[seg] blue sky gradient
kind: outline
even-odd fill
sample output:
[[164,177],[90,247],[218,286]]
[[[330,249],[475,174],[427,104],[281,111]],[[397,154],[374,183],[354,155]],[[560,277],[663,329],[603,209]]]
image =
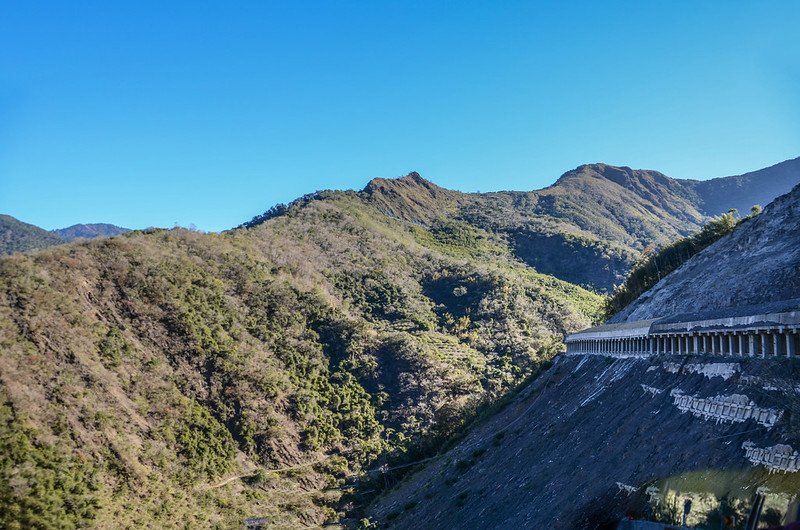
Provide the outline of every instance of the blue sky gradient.
[[578,164],[597,161],[661,171],[680,178],[706,178],[746,172],[800,155],[800,2],[401,2],[168,2],[117,2],[20,2],[5,2],[0,10],[0,211],[49,229],[81,222],[108,222],[133,228],[195,224],[206,231],[229,228],[272,206],[318,189],[361,188],[373,176],[394,177],[414,170],[441,185],[466,191],[541,188]]

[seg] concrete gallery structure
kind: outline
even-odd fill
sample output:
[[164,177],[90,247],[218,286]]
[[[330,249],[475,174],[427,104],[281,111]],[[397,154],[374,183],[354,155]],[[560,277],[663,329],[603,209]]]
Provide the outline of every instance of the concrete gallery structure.
[[593,354],[623,357],[634,356],[700,354],[734,356],[784,356],[791,357],[800,354],[800,298],[784,301],[757,305],[736,307],[704,312],[683,314],[655,319],[597,326],[567,336],[566,341],[567,354]]

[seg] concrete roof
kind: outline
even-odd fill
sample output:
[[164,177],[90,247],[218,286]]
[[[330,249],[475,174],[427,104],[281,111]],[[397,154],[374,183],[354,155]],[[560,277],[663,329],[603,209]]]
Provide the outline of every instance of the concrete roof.
[[800,298],[767,303],[743,306],[730,307],[694,313],[682,313],[659,319],[659,325],[664,324],[670,324],[682,322],[693,322],[742,317],[783,313],[800,312]]
[[586,329],[568,336],[566,341],[600,338],[621,338],[645,336],[649,333],[651,325],[659,319],[650,319],[646,320],[613,324],[606,324]]
[[714,311],[681,314],[661,319],[652,327],[651,332],[658,333],[699,330],[736,330],[785,326],[794,327],[800,326],[800,298],[772,303],[726,308]]
[[695,330],[733,330],[783,326],[792,327],[800,327],[800,299],[791,299],[782,301],[752,305],[723,308],[717,310],[692,313],[684,313],[666,317],[613,324],[606,324],[590,328],[568,335],[567,341],[601,338],[624,338],[644,336],[653,333],[683,332]]

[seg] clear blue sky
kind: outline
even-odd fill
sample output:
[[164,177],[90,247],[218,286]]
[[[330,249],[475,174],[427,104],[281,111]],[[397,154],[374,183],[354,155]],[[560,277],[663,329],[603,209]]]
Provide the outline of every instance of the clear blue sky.
[[552,183],[560,174],[582,163],[597,161],[659,170],[676,177],[705,178],[745,172],[800,155],[800,2],[485,2],[383,1],[287,2],[4,2],[0,8],[0,211],[47,228],[100,220],[134,228],[194,223],[206,231],[229,228],[279,202],[322,188],[361,188],[373,176],[393,177],[415,170],[441,185],[462,190],[535,189]]

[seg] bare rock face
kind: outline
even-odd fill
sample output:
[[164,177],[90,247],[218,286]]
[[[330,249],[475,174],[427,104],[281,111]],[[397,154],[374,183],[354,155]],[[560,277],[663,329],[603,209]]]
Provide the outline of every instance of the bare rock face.
[[800,185],[790,192],[778,198],[766,207],[762,214],[741,224],[734,232],[703,250],[644,294],[609,321],[620,322],[653,318],[675,314],[697,312],[735,306],[765,303],[800,297]]

